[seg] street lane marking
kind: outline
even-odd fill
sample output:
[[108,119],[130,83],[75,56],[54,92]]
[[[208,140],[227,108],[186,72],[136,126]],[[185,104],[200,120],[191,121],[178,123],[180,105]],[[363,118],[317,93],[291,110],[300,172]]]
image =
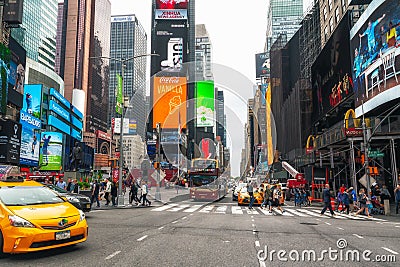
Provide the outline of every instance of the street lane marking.
[[337,229],[341,230],[345,230],[343,228],[339,227],[337,227]]
[[203,208],[203,209],[198,212],[205,213],[210,213],[210,212],[214,207],[214,205],[210,205]]
[[255,241],[255,245],[256,247],[260,247],[260,243],[257,239],[257,241]]
[[264,261],[260,260],[259,261],[260,267],[266,267],[266,265]]
[[253,214],[251,217],[252,218],[254,218]]
[[254,222],[254,219],[250,220],[253,222]]
[[148,237],[148,235],[144,235],[146,236],[142,236],[141,238],[137,239],[137,241],[141,241]]
[[352,234],[355,236],[361,239],[365,238],[357,234]]
[[[334,218],[341,219],[345,219],[343,216],[338,214],[339,213],[335,213],[334,212],[335,216]],[[313,210],[314,212],[318,214],[319,217],[320,215],[321,214],[319,210]],[[332,217],[326,214],[323,215],[327,217],[329,218],[333,218]]]
[[121,252],[122,251],[117,251],[113,253],[106,257],[105,260],[108,260],[112,258]]
[[169,209],[178,205],[179,204],[167,204],[169,205],[165,205],[151,210],[152,211],[163,211]]
[[184,220],[188,218],[186,216],[181,219]]
[[187,204],[183,205],[180,205],[177,207],[172,208],[167,211],[173,212],[176,212],[186,208],[190,206],[191,205],[186,205]]
[[[183,210],[183,212],[187,212],[188,213],[194,212],[203,206],[204,205],[195,205],[190,208],[185,210]],[[191,215],[193,215],[192,213]]]
[[399,253],[390,249],[385,247],[380,247],[383,249],[395,255],[398,255]]
[[247,214],[253,214],[258,215],[259,214],[255,209],[249,210],[251,209],[245,209],[247,212]]
[[400,226],[395,226],[396,228],[400,228]]
[[165,227],[163,226],[161,227],[157,228],[160,230],[161,230]]
[[252,224],[252,227],[255,227],[255,224]]
[[302,217],[310,217],[310,216],[296,211],[291,209],[285,209],[286,212],[289,212],[294,214],[295,215]]
[[286,211],[285,209],[284,212],[278,213],[278,211],[274,211],[278,214],[284,216],[289,216],[290,217],[294,216],[294,215],[287,212]]
[[101,212],[105,210],[91,210],[90,213],[92,213]]
[[330,225],[332,225],[330,223],[326,222],[325,223],[325,224]]
[[232,206],[231,208],[232,214],[238,214],[243,215],[243,211],[242,211],[241,207],[236,206]]
[[368,218],[367,216],[363,215],[357,215],[360,217],[365,219],[366,220],[379,221],[384,222],[388,220],[372,217]]
[[270,214],[269,210],[265,210],[265,209],[258,208],[259,211],[265,215],[269,216],[273,215],[272,211]]
[[215,213],[226,214],[227,206],[221,206],[217,208],[215,212]]
[[172,224],[174,224],[178,222],[179,221],[173,221]]

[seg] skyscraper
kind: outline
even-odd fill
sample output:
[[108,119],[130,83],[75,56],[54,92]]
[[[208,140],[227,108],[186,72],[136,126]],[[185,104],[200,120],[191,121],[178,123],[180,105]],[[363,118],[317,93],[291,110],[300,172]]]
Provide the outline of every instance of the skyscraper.
[[222,144],[223,142],[224,147],[226,147],[226,129],[225,131],[226,123],[226,119],[224,107],[224,92],[218,89],[217,94],[217,99],[216,104],[217,102],[216,109],[216,115],[217,123],[216,136],[220,136],[221,140]]
[[109,60],[99,57],[109,57],[110,53],[110,28],[111,4],[109,0],[64,0],[64,20],[65,34],[61,43],[62,47],[61,51],[65,51],[64,62],[60,62],[60,66],[64,66],[64,68],[60,68],[60,76],[64,77],[65,85],[65,98],[75,104],[85,115],[84,130],[88,132],[93,132],[97,130],[107,131],[107,108],[108,104],[109,74]]
[[[121,16],[111,16],[111,35],[110,58],[131,58],[135,56],[146,54],[147,48],[147,35],[143,27],[135,15],[125,15]],[[144,96],[145,96],[146,76],[146,67],[147,57],[139,57],[127,62],[124,73],[124,86],[123,90],[124,96],[129,98],[133,107],[132,112],[126,116],[136,121],[137,134],[145,138],[145,130],[146,110]],[[111,126],[111,118],[116,117],[115,107],[116,103],[116,97],[115,93],[117,84],[116,74],[121,74],[121,64],[118,62],[110,62],[110,80],[108,93],[109,95],[109,102],[108,125]]]
[[27,57],[36,61],[53,70],[55,65],[56,38],[57,22],[57,14],[58,0],[37,0],[35,1],[24,1],[23,6],[23,22],[20,26],[20,28],[14,28],[11,32],[12,37],[27,51]]
[[[196,80],[202,79],[201,74],[204,80],[213,80],[212,67],[212,45],[209,36],[208,32],[204,24],[197,24],[195,30],[196,28]],[[198,68],[199,65],[199,70]]]
[[268,51],[280,34],[286,35],[286,41],[290,40],[290,39],[296,32],[300,27],[300,23],[302,19],[303,13],[303,0],[271,0],[270,3],[268,13],[268,23],[267,32],[266,51]]

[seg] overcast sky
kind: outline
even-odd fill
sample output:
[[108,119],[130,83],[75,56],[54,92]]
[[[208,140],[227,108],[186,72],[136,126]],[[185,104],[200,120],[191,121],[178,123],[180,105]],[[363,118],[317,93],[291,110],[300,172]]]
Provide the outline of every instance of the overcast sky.
[[[226,66],[240,73],[247,81],[245,88],[234,89],[236,94],[225,93],[226,99],[225,104],[227,111],[227,132],[229,136],[228,145],[231,149],[231,154],[232,176],[239,176],[240,153],[244,145],[244,124],[246,120],[247,109],[246,104],[247,99],[252,97],[253,90],[252,86],[255,82],[255,54],[263,52],[265,41],[267,17],[268,0],[235,1],[229,0],[196,0],[196,24],[205,24],[210,36],[213,48],[213,62],[219,64]],[[150,40],[151,18],[151,0],[110,0],[112,7],[112,15],[135,14],[147,33]],[[225,84],[224,80],[228,77],[237,77],[237,74],[233,75],[228,74],[220,79],[220,83]],[[306,0],[304,6],[308,6],[311,0]],[[148,48],[150,52],[150,42],[149,41]],[[220,77],[215,77],[216,82]]]

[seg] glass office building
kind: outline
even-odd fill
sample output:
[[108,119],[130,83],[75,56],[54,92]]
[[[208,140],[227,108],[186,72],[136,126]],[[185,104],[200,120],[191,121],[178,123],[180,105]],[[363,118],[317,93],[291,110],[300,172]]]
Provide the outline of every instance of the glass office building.
[[[135,15],[125,15],[121,16],[111,16],[111,35],[110,58],[125,59],[140,55],[145,55],[147,51],[147,36],[143,27]],[[144,99],[146,91],[146,67],[147,57],[140,57],[127,61],[124,73],[124,86],[123,90],[124,96],[129,98],[131,104],[134,108],[128,111],[126,116],[136,122],[137,133],[144,138],[145,136],[146,108]],[[115,113],[117,80],[116,75],[121,73],[121,63],[111,59],[110,64],[109,99],[109,109],[108,124],[111,125],[111,118],[119,117]]]
[[19,28],[12,29],[11,36],[27,51],[27,57],[36,61],[53,70],[55,65],[56,40],[57,26],[57,18],[58,0],[31,0],[29,1],[24,1],[23,6],[23,16],[22,23]]

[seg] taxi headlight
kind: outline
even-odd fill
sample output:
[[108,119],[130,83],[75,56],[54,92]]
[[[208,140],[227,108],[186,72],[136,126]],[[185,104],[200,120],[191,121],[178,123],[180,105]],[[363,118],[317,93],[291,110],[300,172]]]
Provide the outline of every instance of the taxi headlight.
[[10,224],[15,227],[20,227],[35,228],[35,226],[30,222],[18,216],[14,215],[10,215],[8,216],[9,218]]
[[79,210],[80,215],[80,219],[79,222],[86,220],[85,219],[85,213],[83,211]]
[[71,196],[67,196],[67,200],[70,202],[73,202],[78,203],[79,201],[79,199],[75,197]]

